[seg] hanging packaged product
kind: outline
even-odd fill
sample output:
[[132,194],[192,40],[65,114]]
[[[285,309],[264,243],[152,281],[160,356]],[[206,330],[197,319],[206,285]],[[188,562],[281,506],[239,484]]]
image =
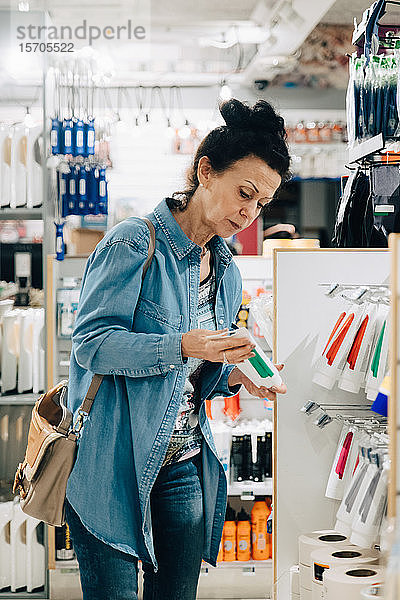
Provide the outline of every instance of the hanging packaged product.
[[338,446],[329,477],[325,494],[327,498],[331,498],[337,500],[341,500],[351,478],[357,461],[359,448],[358,443],[359,437],[355,428],[351,427],[345,425],[342,430]]
[[340,377],[338,385],[339,389],[357,394],[365,381],[371,347],[374,338],[376,323],[377,308],[376,304],[366,304],[361,322],[354,339],[347,357],[344,369]]
[[388,319],[389,307],[385,305],[379,305],[375,336],[371,351],[370,361],[367,372],[365,389],[368,401],[374,401],[378,393],[379,388],[387,371],[389,343],[390,333],[388,325]]
[[11,188],[10,207],[13,209],[20,207],[26,206],[27,198],[27,137],[28,129],[24,123],[15,124],[14,126],[11,149]]
[[358,515],[352,525],[352,533],[350,537],[351,542],[365,548],[372,547],[376,542],[378,538],[382,520],[386,511],[387,501],[387,490],[389,463],[387,455],[383,456],[377,452],[371,454],[371,458],[374,462],[375,469],[372,473],[372,478],[368,479],[369,483],[364,496],[359,507]]
[[339,379],[346,361],[353,341],[364,313],[364,307],[354,303],[347,311],[341,313],[335,323],[321,356],[316,363],[316,371],[313,378],[313,382],[321,386],[330,390],[334,387],[335,382]]
[[11,191],[11,156],[12,134],[13,130],[11,126],[7,124],[0,124],[0,207],[5,207],[10,205]]
[[382,416],[387,417],[388,415],[388,401],[390,393],[391,385],[391,380],[390,375],[384,376],[384,378],[380,387],[379,388],[377,396],[371,408],[371,410],[377,413]]
[[251,554],[251,527],[249,519],[249,516],[243,508],[242,508],[237,517],[237,542],[236,546],[237,550],[237,561],[246,561],[250,560]]
[[369,468],[371,473],[374,469],[369,460],[367,454],[367,449],[363,444],[365,443],[361,438],[359,450],[358,463],[355,470],[349,487],[343,498],[342,502],[337,512],[336,519],[335,529],[344,535],[350,537],[352,529],[352,523],[358,513],[359,508],[369,484],[371,475],[367,474]]
[[223,529],[223,560],[227,562],[236,561],[236,527],[235,512],[228,503],[226,513],[225,521]]

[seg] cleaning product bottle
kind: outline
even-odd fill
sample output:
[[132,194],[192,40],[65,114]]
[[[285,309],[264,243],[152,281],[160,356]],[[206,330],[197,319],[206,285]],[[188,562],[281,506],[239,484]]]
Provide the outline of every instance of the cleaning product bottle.
[[236,560],[236,527],[235,512],[228,503],[226,513],[226,517],[223,529],[223,561],[232,561]]
[[269,548],[268,555],[269,558],[272,558],[272,500],[270,497],[266,497],[266,502],[269,513],[267,520],[267,524],[266,533],[267,544]]
[[269,557],[269,546],[267,543],[267,520],[270,512],[263,497],[257,496],[251,514],[252,542],[252,558],[255,560],[267,560]]
[[222,534],[222,538],[220,543],[219,550],[217,558],[217,562],[219,562],[223,561],[223,547],[224,539]]
[[237,561],[246,561],[250,560],[251,554],[250,550],[251,544],[251,527],[249,517],[243,507],[237,516]]

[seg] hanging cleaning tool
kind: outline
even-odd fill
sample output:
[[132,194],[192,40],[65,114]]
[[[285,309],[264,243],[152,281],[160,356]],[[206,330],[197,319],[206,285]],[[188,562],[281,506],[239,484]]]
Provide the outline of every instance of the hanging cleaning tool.
[[69,167],[67,163],[64,162],[59,165],[57,179],[58,184],[53,192],[55,200],[55,216],[56,238],[56,258],[60,261],[64,260],[64,241],[63,230],[65,222],[63,216],[63,210],[68,204],[67,173],[68,175]]
[[85,156],[95,155],[95,127],[94,123],[95,121],[93,113],[94,95],[93,74],[89,65],[86,72],[86,108],[87,114],[84,126]]
[[51,119],[50,141],[52,154],[57,155],[62,153],[62,142],[63,124],[61,120],[61,88],[60,90],[61,82],[61,75],[59,67],[55,66],[54,69],[54,101],[56,108],[55,117]]
[[72,154],[73,152],[73,102],[73,63],[70,63],[64,74],[64,84],[66,103],[66,116],[64,117],[62,131],[62,154]]

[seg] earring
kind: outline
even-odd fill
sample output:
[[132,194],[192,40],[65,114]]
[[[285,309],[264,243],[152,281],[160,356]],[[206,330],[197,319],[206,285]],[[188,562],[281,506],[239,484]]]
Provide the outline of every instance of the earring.
[[199,187],[203,187],[205,186],[201,183],[200,182]]

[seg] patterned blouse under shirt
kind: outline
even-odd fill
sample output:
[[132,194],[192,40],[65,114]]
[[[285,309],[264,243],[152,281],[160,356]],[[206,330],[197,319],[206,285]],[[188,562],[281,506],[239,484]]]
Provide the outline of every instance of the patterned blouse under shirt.
[[[190,356],[188,360],[188,373],[185,383],[181,404],[175,426],[164,461],[163,466],[182,461],[194,456],[201,451],[202,435],[198,421],[198,417],[201,401],[196,392],[196,381],[201,375],[201,371],[204,361]],[[215,271],[211,261],[209,275],[199,284],[198,329],[216,330],[215,304],[216,286]]]

